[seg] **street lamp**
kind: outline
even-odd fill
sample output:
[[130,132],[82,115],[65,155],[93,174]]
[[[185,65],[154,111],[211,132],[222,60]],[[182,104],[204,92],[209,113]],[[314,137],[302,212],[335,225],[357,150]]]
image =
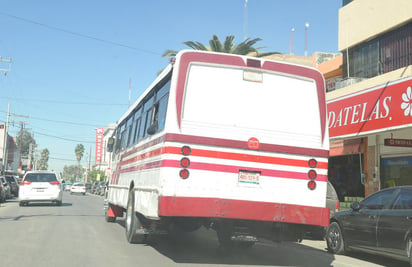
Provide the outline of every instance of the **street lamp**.
[[290,43],[290,54],[293,55],[293,50],[294,42],[293,44],[294,39],[293,39],[294,37],[293,36],[295,29],[296,28],[291,28]]
[[305,48],[304,55],[307,56],[308,50],[308,43],[307,32],[309,27],[309,23],[307,21],[305,24]]

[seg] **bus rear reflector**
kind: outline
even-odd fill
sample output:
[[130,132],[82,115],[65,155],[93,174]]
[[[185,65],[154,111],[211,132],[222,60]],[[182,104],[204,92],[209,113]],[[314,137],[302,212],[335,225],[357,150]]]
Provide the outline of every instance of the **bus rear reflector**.
[[183,169],[179,171],[181,172],[179,173],[181,178],[183,179],[187,179],[189,176],[189,171],[187,169]]
[[308,187],[310,190],[314,190],[316,187],[316,182],[312,180],[308,182]]

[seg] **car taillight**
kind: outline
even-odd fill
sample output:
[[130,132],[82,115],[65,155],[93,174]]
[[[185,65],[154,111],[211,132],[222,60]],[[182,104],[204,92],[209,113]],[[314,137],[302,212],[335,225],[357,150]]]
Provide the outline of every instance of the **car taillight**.
[[20,185],[29,185],[33,182],[30,181],[22,181]]
[[336,201],[336,205],[335,210],[337,213],[339,211],[339,207],[340,205],[339,201]]
[[55,181],[48,182],[52,185],[60,185],[60,182],[56,181]]

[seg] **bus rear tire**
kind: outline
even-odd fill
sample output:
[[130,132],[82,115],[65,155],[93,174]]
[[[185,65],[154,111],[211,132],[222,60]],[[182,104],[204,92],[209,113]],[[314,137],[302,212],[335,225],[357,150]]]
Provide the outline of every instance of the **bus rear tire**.
[[129,243],[135,243],[140,244],[145,242],[146,238],[146,234],[136,232],[139,230],[143,230],[143,225],[142,225],[138,216],[134,209],[134,190],[132,189],[129,193],[129,195],[126,214],[126,220],[125,224],[126,232],[126,236]]

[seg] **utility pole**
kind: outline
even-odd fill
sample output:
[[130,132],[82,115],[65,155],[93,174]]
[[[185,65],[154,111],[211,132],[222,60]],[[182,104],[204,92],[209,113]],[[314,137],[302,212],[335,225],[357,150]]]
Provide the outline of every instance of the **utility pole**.
[[3,158],[3,174],[5,174],[6,168],[7,170],[8,154],[7,148],[8,138],[8,130],[10,111],[10,104],[8,104],[8,111],[5,125],[4,126],[4,136],[3,155],[2,160]]

